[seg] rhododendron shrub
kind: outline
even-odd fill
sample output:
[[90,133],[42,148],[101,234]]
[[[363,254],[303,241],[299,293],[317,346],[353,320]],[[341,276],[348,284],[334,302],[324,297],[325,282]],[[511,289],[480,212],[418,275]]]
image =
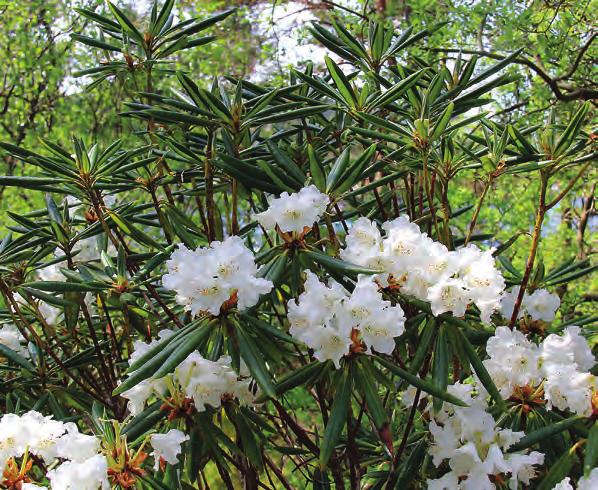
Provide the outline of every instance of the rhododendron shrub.
[[[595,487],[598,449],[596,365],[588,328],[596,318],[561,314],[568,283],[594,270],[589,261],[564,256],[562,265],[548,269],[539,257],[546,214],[586,175],[596,155],[595,141],[582,131],[591,105],[573,107],[569,119],[529,128],[524,120],[502,125],[479,108],[490,103],[494,88],[508,90],[510,65],[517,53],[493,65],[479,66],[474,57],[428,67],[410,51],[433,31],[396,30],[389,24],[366,22],[353,35],[344,25],[313,26],[312,33],[331,53],[322,64],[290,69],[288,83],[277,87],[226,76],[210,82],[168,68],[169,57],[213,40],[205,32],[230,12],[207,19],[181,19],[173,15],[173,2],[155,5],[145,25],[135,25],[111,2],[104,11],[78,10],[97,29],[74,37],[104,58],[83,73],[93,79],[89,90],[101,83],[125,84],[128,99],[122,116],[131,128],[131,138],[101,147],[91,135],[68,142],[40,141],[41,148],[0,143],[3,152],[27,166],[27,177],[3,176],[0,183],[45,195],[46,208],[24,216],[11,214],[13,222],[0,245],[0,407],[0,487],[13,490],[267,488],[589,489]],[[523,177],[540,183],[536,217],[521,216],[521,229],[530,233],[501,243],[477,220],[492,182]],[[452,190],[477,179],[489,184],[477,201],[461,209],[453,205]],[[509,260],[518,246],[528,255],[521,267]],[[558,181],[564,168],[571,181]]]

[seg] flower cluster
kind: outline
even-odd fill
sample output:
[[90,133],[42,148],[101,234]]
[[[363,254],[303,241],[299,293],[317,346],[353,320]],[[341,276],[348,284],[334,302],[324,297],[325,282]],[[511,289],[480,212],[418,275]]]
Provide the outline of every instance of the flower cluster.
[[[56,421],[35,411],[29,411],[23,415],[5,414],[0,419],[0,468],[3,468],[5,478],[10,481],[13,469],[16,467],[15,458],[21,458],[28,454],[38,457],[48,466],[53,464],[54,468],[47,472],[46,477],[50,480],[52,489],[59,490],[86,490],[109,489],[106,458],[100,454],[100,442],[96,437],[80,433],[75,424]],[[29,476],[20,474],[19,482],[31,483]],[[29,487],[23,485],[23,488],[45,488],[30,484]]]
[[487,411],[486,394],[482,388],[478,388],[478,393],[474,394],[474,386],[458,383],[448,387],[448,392],[463,400],[469,406],[463,407],[444,402],[441,410],[433,414],[429,426],[433,441],[430,451],[434,465],[438,467],[447,459],[450,471],[438,479],[427,481],[429,490],[492,490],[496,488],[492,481],[509,479],[509,488],[516,490],[520,481],[527,486],[535,475],[534,465],[543,464],[544,454],[534,451],[528,454],[521,452],[506,453],[508,449],[525,435],[524,432],[516,432],[498,427],[492,416]]
[[27,349],[24,345],[25,340],[15,325],[11,324],[5,324],[0,327],[0,344],[5,346],[9,348],[22,356],[22,357],[29,358],[29,353]]
[[396,219],[382,224],[386,236],[383,238],[375,223],[363,217],[358,219],[353,225],[347,236],[345,249],[340,254],[344,260],[374,269],[384,271],[382,278],[389,285],[399,287],[401,291],[422,300],[430,302],[432,311],[435,316],[445,312],[451,312],[456,316],[463,316],[469,304],[474,303],[478,308],[483,321],[489,324],[491,314],[498,308],[505,283],[501,273],[497,270],[491,250],[482,252],[475,244],[451,252],[443,244],[434,241],[404,215]]
[[[214,407],[219,407],[224,396],[231,396],[247,404],[253,400],[253,395],[249,388],[250,380],[245,376],[240,376],[231,366],[231,357],[222,357],[216,361],[207,360],[197,352],[192,352],[187,358],[182,361],[172,374],[156,379],[150,378],[141,382],[131,389],[124,392],[122,396],[129,400],[128,409],[134,416],[142,411],[147,400],[153,396],[165,397],[167,391],[175,397],[193,400],[194,407],[198,411],[204,411],[207,405]],[[138,341],[134,343],[134,350],[129,362],[133,362],[150,349],[174,333],[169,330],[162,330],[159,335],[159,339],[148,343]]]
[[[533,320],[541,320],[546,322],[550,322],[554,320],[556,312],[560,306],[560,299],[558,295],[550,292],[545,289],[537,289],[532,294],[524,295],[518,315],[518,319],[527,314]],[[516,286],[510,292],[505,293],[501,301],[501,314],[506,318],[510,318],[513,312],[515,303],[520,290],[520,286]]]
[[288,303],[288,314],[291,334],[314,350],[314,356],[321,361],[332,359],[338,368],[341,357],[349,353],[350,349],[356,347],[360,350],[363,341],[370,349],[385,353],[391,353],[395,346],[394,338],[402,334],[404,330],[404,315],[400,306],[394,306],[388,301],[383,300],[377,285],[370,276],[359,275],[358,281],[352,294],[348,294],[337,282],[331,280],[328,286],[323,283],[311,271],[306,271],[306,279],[303,293],[299,296],[298,301]]
[[588,372],[595,364],[595,360],[587,341],[580,333],[580,328],[574,325],[566,328],[562,335],[552,334],[546,337],[540,345],[530,342],[522,332],[498,326],[494,336],[489,339],[486,347],[489,358],[483,362],[503,397],[524,396],[523,388],[546,401],[549,407],[554,406],[562,410],[568,409],[580,415],[589,416],[592,412],[592,397],[598,387],[598,379]]
[[167,262],[168,273],[163,278],[164,287],[175,291],[177,304],[182,305],[194,315],[206,311],[214,315],[218,315],[223,304],[230,300],[236,300],[240,310],[254,306],[261,295],[268,293],[274,287],[270,281],[256,276],[258,271],[252,253],[238,236],[231,236],[222,242],[214,241],[207,247],[202,247],[193,251],[181,244]]
[[298,192],[289,195],[287,192],[283,192],[279,198],[272,199],[267,210],[261,213],[255,214],[254,217],[265,229],[273,229],[278,225],[282,232],[293,232],[300,233],[307,227],[311,227],[315,221],[316,223],[326,210],[329,200],[328,196],[322,193],[313,185],[303,188]]

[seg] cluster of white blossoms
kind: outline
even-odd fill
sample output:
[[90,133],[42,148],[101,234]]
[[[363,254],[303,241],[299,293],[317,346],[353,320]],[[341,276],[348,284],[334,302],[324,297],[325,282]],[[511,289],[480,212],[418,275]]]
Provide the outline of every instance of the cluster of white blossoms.
[[154,459],[154,469],[158,471],[161,459],[172,465],[176,465],[178,462],[178,456],[181,452],[181,447],[183,443],[189,439],[189,437],[181,431],[176,429],[172,429],[164,434],[158,433],[150,436],[150,442],[154,450],[152,455]]
[[352,226],[346,238],[346,248],[341,251],[341,257],[349,262],[382,271],[381,279],[388,284],[400,287],[401,291],[422,300],[430,302],[432,311],[435,316],[445,312],[451,312],[456,316],[463,316],[468,306],[473,303],[479,308],[481,318],[485,323],[489,323],[491,314],[499,308],[501,296],[505,285],[504,279],[495,265],[492,250],[482,251],[476,246],[472,244],[454,251],[449,251],[443,244],[434,241],[415,224],[410,222],[407,216],[402,216],[394,220],[384,223],[385,237],[383,238],[375,223],[363,217],[358,219]]
[[554,406],[561,410],[569,410],[583,416],[589,416],[592,412],[592,396],[598,388],[598,379],[588,371],[595,365],[595,359],[586,339],[580,333],[580,327],[570,325],[561,335],[553,334],[547,336],[539,346],[527,339],[525,335],[516,330],[511,330],[506,327],[497,327],[494,336],[488,340],[486,347],[489,358],[484,360],[484,364],[503,397],[511,397],[519,388],[528,387],[535,389],[541,385],[543,395],[548,407]]
[[25,345],[25,339],[14,324],[5,324],[0,327],[0,344],[14,351],[23,357],[30,358],[29,353]]
[[[545,289],[537,289],[531,294],[524,294],[518,316],[518,320],[527,314],[533,320],[541,320],[546,322],[550,322],[554,320],[556,312],[560,306],[560,299],[558,295],[550,292]],[[501,314],[506,318],[510,319],[514,309],[515,302],[520,290],[520,286],[516,286],[509,292],[504,294],[501,303]]]
[[284,192],[277,198],[270,200],[268,209],[261,213],[255,214],[254,217],[265,229],[273,229],[278,225],[281,231],[301,233],[307,227],[312,227],[314,223],[318,221],[325,212],[329,202],[328,196],[322,193],[313,185],[302,188],[299,192],[291,194]]
[[[4,469],[9,459],[23,457],[27,453],[38,457],[43,460],[46,466],[54,466],[46,475],[50,481],[52,490],[106,490],[110,488],[107,476],[107,462],[105,457],[100,454],[100,442],[96,437],[80,433],[75,424],[56,421],[35,411],[30,411],[21,416],[14,414],[4,414],[0,420],[0,470]],[[27,488],[46,488],[31,484]]]
[[[216,361],[207,360],[197,352],[193,352],[180,363],[173,373],[158,379],[150,378],[143,381],[120,395],[129,400],[128,408],[132,415],[139,414],[143,409],[147,400],[153,396],[164,397],[167,392],[171,391],[171,395],[177,394],[193,400],[195,409],[200,412],[206,410],[206,404],[215,408],[220,407],[223,396],[230,396],[236,398],[241,402],[247,404],[251,403],[254,397],[250,389],[250,380],[243,372],[241,376],[232,368],[230,357],[224,356]],[[174,333],[169,330],[162,330],[159,335],[159,339],[148,343],[134,341],[134,350],[129,361],[132,363],[151,348],[163,341]]]
[[[587,477],[583,477],[579,479],[576,485],[576,490],[594,490],[598,488],[598,468],[594,468]],[[574,488],[571,484],[571,481],[569,477],[566,477],[551,490],[574,490]]]
[[288,317],[290,324],[290,333],[314,350],[314,355],[319,361],[332,360],[338,368],[342,357],[348,354],[351,346],[362,341],[371,349],[388,354],[392,352],[395,346],[394,338],[403,333],[405,317],[402,309],[384,300],[371,276],[360,275],[352,295],[336,282],[331,279],[328,286],[323,283],[311,271],[306,271],[306,279],[303,292],[296,301],[288,302]]
[[[534,466],[543,464],[544,454],[537,452],[506,452],[510,447],[524,437],[524,432],[516,432],[498,427],[492,416],[487,411],[487,395],[481,387],[476,388],[479,393],[475,394],[473,385],[457,383],[448,387],[447,391],[464,401],[469,406],[463,407],[444,402],[440,411],[432,413],[429,427],[433,440],[430,450],[433,463],[437,468],[447,460],[450,470],[440,478],[427,481],[428,490],[492,490],[496,488],[492,480],[499,476],[504,480],[509,479],[509,488],[516,490],[520,481],[527,486],[535,475]],[[409,395],[402,400],[409,403]]]
[[176,291],[176,302],[182,305],[194,315],[206,311],[214,315],[218,315],[223,304],[230,299],[236,299],[239,310],[250,308],[258,302],[260,296],[269,293],[273,286],[272,282],[263,278],[256,277],[258,270],[252,253],[238,236],[231,236],[222,242],[216,241],[212,242],[209,247],[202,247],[193,251],[180,244],[167,262],[168,273],[163,276],[163,287]]

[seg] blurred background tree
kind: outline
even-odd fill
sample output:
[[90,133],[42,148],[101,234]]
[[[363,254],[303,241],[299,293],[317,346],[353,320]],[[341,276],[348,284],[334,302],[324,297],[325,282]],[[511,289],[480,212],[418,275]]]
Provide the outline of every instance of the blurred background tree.
[[[189,0],[178,5],[179,18],[200,17],[235,8],[235,12],[214,30],[218,41],[180,54],[173,68],[186,70],[194,80],[205,79],[206,86],[214,76],[232,75],[257,80],[288,77],[288,66],[310,62],[322,64],[325,50],[317,45],[308,30],[311,21],[316,19],[325,25],[335,18],[359,36],[359,20],[371,16],[382,18],[401,29],[433,29],[433,34],[414,51],[423,63],[440,59],[450,67],[460,55],[464,59],[476,55],[489,64],[522,48],[509,70],[520,77],[516,81],[498,89],[488,117],[499,124],[525,116],[530,124],[544,125],[549,113],[565,125],[579,101],[592,100],[594,112],[598,89],[595,79],[595,66],[598,53],[596,38],[596,4],[590,0],[464,1],[430,0],[266,0]],[[72,32],[93,35],[73,8],[103,11],[108,7],[100,0],[33,0],[1,2],[2,26],[0,33],[0,140],[33,148],[41,134],[52,140],[68,141],[75,134],[98,144],[133,135],[133,121],[115,115],[137,89],[114,76],[88,91],[90,77],[77,77],[77,71],[106,60],[99,59],[101,50],[86,49],[71,39]],[[540,255],[549,268],[569,257],[588,258],[596,253],[596,210],[594,201],[596,169],[577,182],[569,196],[550,212]],[[490,184],[483,209],[476,228],[493,232],[497,241],[521,231],[520,242],[529,241],[529,229],[533,220],[538,184],[535,174],[522,174],[522,178]],[[576,283],[578,290],[569,293],[561,314],[595,311],[598,283],[595,273]],[[21,214],[41,206],[18,189],[0,188],[0,226],[5,227],[7,212]],[[472,171],[453,192],[456,205],[474,204],[486,187],[482,175]],[[7,155],[0,155],[1,173],[25,175],[32,171]],[[150,7],[151,2],[122,0],[117,4],[134,17],[142,18]],[[521,270],[528,246],[524,242],[513,248],[513,263]],[[462,216],[462,228],[467,228],[472,211]],[[556,186],[567,186],[567,177]],[[585,131],[593,138],[592,127]],[[159,86],[166,93],[171,87]]]

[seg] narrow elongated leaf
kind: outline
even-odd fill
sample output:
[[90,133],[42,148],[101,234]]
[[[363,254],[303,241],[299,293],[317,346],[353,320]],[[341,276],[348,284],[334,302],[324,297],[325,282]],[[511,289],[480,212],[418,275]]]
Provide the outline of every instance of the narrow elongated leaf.
[[369,109],[376,108],[382,108],[392,103],[402,96],[403,94],[417,83],[421,77],[427,70],[424,68],[413,73],[367,104]]
[[501,409],[505,409],[505,403],[491,377],[469,340],[459,328],[455,328],[462,345],[467,355],[471,365],[476,373],[482,384],[496,403]]
[[430,141],[433,141],[439,138],[443,133],[447,127],[450,121],[454,107],[454,103],[450,102],[444,112],[441,114],[432,130],[432,132],[429,138]]
[[369,413],[376,428],[380,432],[388,423],[388,417],[378,393],[373,372],[374,367],[366,356],[359,359],[359,366],[353,371],[357,388],[364,396]]
[[89,46],[99,48],[105,50],[116,52],[121,52],[121,47],[87,36],[78,34],[71,34],[71,38],[76,41]]
[[352,380],[348,368],[345,368],[340,376],[331,410],[324,434],[320,449],[319,461],[321,467],[326,467],[335,447],[345,425],[350,406]]
[[303,250],[300,252],[313,261],[321,265],[326,269],[341,273],[345,275],[350,275],[355,276],[359,274],[375,274],[381,272],[373,270],[360,266],[355,265],[333,257],[315,250]]
[[336,186],[340,178],[347,168],[350,161],[350,148],[346,147],[336,160],[331,169],[327,177],[326,182],[326,192],[330,192],[330,190]]
[[317,188],[321,191],[325,191],[326,185],[326,176],[321,163],[316,152],[310,143],[308,145],[307,150],[308,154],[310,169],[310,174],[313,181]]
[[544,478],[537,487],[538,490],[551,490],[568,475],[574,464],[576,459],[576,455],[574,449],[569,449],[558,459],[556,463],[552,465]]
[[240,353],[250,372],[260,387],[268,397],[275,397],[275,389],[273,385],[271,377],[266,367],[262,356],[259,349],[251,337],[239,323],[235,321],[236,330]]
[[10,348],[4,344],[0,343],[0,357],[3,357],[16,364],[31,372],[35,372],[35,366],[28,360],[20,354]]
[[[433,380],[434,384],[443,391],[446,391],[449,379],[449,365],[448,342],[445,331],[446,330],[446,326],[441,325],[437,336],[432,370]],[[435,410],[439,410],[442,405],[442,401],[435,398],[434,401],[434,406]]]
[[558,157],[565,153],[573,143],[580,131],[591,104],[588,100],[581,106],[573,117],[568,125],[565,129],[558,141],[553,152],[553,157]]
[[584,470],[584,476],[588,477],[591,471],[595,468],[598,463],[598,423],[595,422],[590,430],[586,443],[585,451],[584,464],[583,466]]
[[357,104],[357,98],[353,89],[349,81],[346,76],[334,61],[330,58],[326,56],[325,59],[325,63],[337,89],[339,91],[347,105],[352,108],[355,108]]
[[509,447],[508,452],[515,452],[530,448],[530,447],[539,442],[549,438],[561,432],[570,428],[584,418],[576,416],[564,420],[560,421],[527,434],[519,441],[510,447]]
[[141,44],[143,44],[144,40],[142,35],[137,29],[134,25],[118,7],[111,2],[107,1],[108,5],[112,13],[121,27],[124,32]]
[[406,380],[410,384],[444,401],[460,406],[468,406],[462,400],[439,388],[433,383],[422,379],[412,374],[391,362],[379,356],[375,356],[375,359],[383,366],[396,375]]

